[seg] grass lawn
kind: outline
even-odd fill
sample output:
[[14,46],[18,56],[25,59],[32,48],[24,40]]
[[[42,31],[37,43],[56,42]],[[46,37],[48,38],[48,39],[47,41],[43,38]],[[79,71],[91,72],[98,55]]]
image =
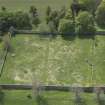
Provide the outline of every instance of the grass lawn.
[[[41,93],[41,97],[38,99],[35,98],[32,92],[33,91],[4,91],[5,95],[4,93],[4,97],[3,99],[0,103],[0,105],[14,105],[14,104],[17,105],[59,105],[57,104],[64,105],[104,105],[105,103],[105,101],[101,101],[104,103],[102,104],[98,104],[96,99],[96,95],[94,94],[89,94],[81,93],[81,101],[79,102],[78,103],[75,99],[75,95],[74,93],[58,92],[52,92],[54,91],[48,92],[43,92]],[[31,96],[31,98],[28,98],[28,96]],[[2,101],[2,104],[1,103]]]
[[[33,36],[29,35],[22,35],[18,36],[18,34],[16,37],[12,38],[12,49],[13,47],[12,53],[9,53],[7,57],[6,65],[5,65],[2,77],[0,79],[0,83],[32,83],[36,78],[40,81],[45,84],[70,84],[75,86],[80,85],[88,86],[93,85],[104,85],[105,83],[105,50],[105,36],[97,36],[96,35],[95,40],[89,39],[81,39],[77,37],[76,38],[76,39],[71,41],[69,40],[65,40],[63,39],[59,36],[54,39],[50,39],[47,37],[40,37],[37,35]],[[99,104],[97,102],[94,94],[87,94],[83,93],[83,103],[77,104],[74,101],[74,94],[70,93],[60,92],[44,92],[42,95],[41,103],[38,102],[32,97],[32,99],[28,99],[27,95],[31,94],[32,95],[32,91],[5,91],[4,103],[0,103],[0,105],[54,105],[59,105],[57,104],[64,105],[104,105],[105,103]],[[65,5],[69,9],[71,0],[55,0],[57,1],[51,0],[0,0],[0,6],[4,6],[6,7],[8,11],[16,11],[20,10],[28,12],[31,5],[35,5],[38,9],[40,18],[45,20],[45,11],[47,6],[49,5],[54,9],[60,9],[60,8]],[[0,68],[2,62],[1,57],[3,53],[2,52],[2,45],[0,42]]]
[[31,83],[34,79],[38,78],[38,80],[46,84],[63,84],[82,85],[86,86],[93,85],[100,85],[104,84],[105,76],[105,70],[105,55],[104,57],[105,51],[105,46],[104,41],[105,43],[105,37],[103,36],[96,36],[95,40],[89,39],[82,39],[76,38],[76,39],[72,41],[68,41],[63,39],[59,36],[57,38],[53,39],[52,40],[47,37],[40,37],[36,35],[35,36],[27,35],[20,35],[12,39],[12,42],[13,52],[8,54],[7,60],[2,77],[0,80],[1,83]]

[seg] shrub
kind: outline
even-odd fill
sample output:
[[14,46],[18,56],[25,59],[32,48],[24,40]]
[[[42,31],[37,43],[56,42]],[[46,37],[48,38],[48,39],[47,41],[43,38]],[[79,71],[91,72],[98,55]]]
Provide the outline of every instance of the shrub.
[[40,33],[45,33],[50,32],[50,30],[48,26],[48,24],[45,24],[41,23],[38,28],[38,31],[42,32]]
[[20,29],[24,29],[28,28],[28,29],[32,28],[30,21],[29,15],[26,13],[19,11],[21,12],[16,12],[14,15],[14,23],[16,28]]
[[50,33],[51,32],[52,33],[56,33],[56,29],[55,25],[53,21],[49,21],[48,25]]
[[73,21],[68,19],[61,19],[59,25],[58,31],[61,33],[66,34],[74,34],[75,32],[75,26]]
[[6,7],[4,6],[2,6],[1,9],[4,13],[6,11]]
[[37,14],[37,8],[34,6],[30,6],[30,8],[29,13],[33,16],[31,17],[35,17]]
[[37,9],[35,6],[31,6],[29,11],[30,15],[31,24],[35,25],[37,27],[40,23],[42,21],[40,21]]
[[34,19],[33,17],[32,24],[35,25],[37,27],[41,22],[38,16],[37,15]]
[[104,2],[100,4],[96,12],[96,21],[98,25],[102,28],[105,28],[105,3]]
[[85,9],[92,13],[94,14],[96,7],[96,2],[98,1],[94,0],[81,0],[79,1],[82,6],[87,8]]
[[53,12],[50,7],[48,7],[46,13],[46,22],[48,25],[50,21],[50,23],[53,22],[55,29],[53,29],[57,31],[59,24],[60,19],[64,18],[66,12],[66,8],[64,7],[62,7],[60,11],[54,10]]
[[50,21],[51,22],[52,21],[54,25],[55,29],[53,29],[57,31],[59,23],[59,12],[57,11],[52,11],[49,16],[46,17],[46,22],[48,25]]
[[49,5],[46,9],[46,16],[49,16],[50,15],[52,11],[50,6]]
[[66,13],[66,7],[64,5],[60,10],[58,14],[58,17],[61,19],[65,17]]
[[0,12],[0,31],[4,32],[8,31],[8,29],[11,25],[15,25],[14,22],[14,18],[12,17],[14,17],[13,13],[4,12]]
[[12,26],[18,29],[32,28],[30,27],[32,27],[30,21],[30,19],[27,13],[19,12],[12,13],[10,12],[0,12],[0,31],[3,32],[7,32],[10,27]]
[[72,19],[73,20],[72,12],[71,9],[68,9],[65,14],[65,17],[63,18],[68,19]]
[[94,35],[95,33],[95,29],[93,16],[88,12],[80,12],[77,18],[76,19],[76,30],[79,35]]

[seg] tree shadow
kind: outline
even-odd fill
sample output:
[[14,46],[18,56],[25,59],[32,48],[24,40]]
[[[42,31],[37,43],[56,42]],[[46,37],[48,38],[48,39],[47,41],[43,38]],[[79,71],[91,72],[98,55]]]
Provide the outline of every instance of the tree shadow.
[[39,95],[37,96],[36,97],[36,101],[38,105],[48,105],[48,102],[47,101],[43,96]]
[[56,39],[56,37],[59,35],[55,34],[52,33],[52,34],[47,33],[49,34],[45,33],[42,33],[44,34],[40,34],[39,37],[41,38],[45,38]]
[[76,34],[63,34],[61,35],[63,39],[67,41],[71,41],[75,40]]
[[87,105],[85,100],[81,98],[77,99],[75,99],[74,102],[76,105]]
[[5,95],[3,91],[0,91],[0,105],[4,105],[4,99]]
[[93,34],[86,34],[84,35],[79,35],[77,36],[81,39],[90,39],[94,40],[95,39],[95,35]]
[[99,99],[101,100],[96,100],[98,101],[98,105],[105,105],[105,99]]

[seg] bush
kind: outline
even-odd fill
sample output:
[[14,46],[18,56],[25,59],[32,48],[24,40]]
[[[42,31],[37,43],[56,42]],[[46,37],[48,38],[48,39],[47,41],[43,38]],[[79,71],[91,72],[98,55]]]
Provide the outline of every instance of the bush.
[[96,5],[97,1],[95,0],[81,0],[79,1],[82,6],[87,8],[85,9],[88,10],[90,12],[94,14],[96,7]]
[[6,11],[6,7],[4,6],[2,6],[1,9],[4,13]]
[[38,26],[41,22],[38,16],[34,17],[32,20],[32,24],[36,26],[37,28]]
[[21,12],[16,12],[14,15],[14,23],[16,28],[21,29],[27,29],[25,28],[31,29],[32,27],[30,21],[29,15],[27,13]]
[[66,7],[64,5],[60,10],[58,14],[59,19],[61,19],[65,17],[66,13]]
[[35,6],[31,6],[29,11],[30,15],[30,19],[31,23],[32,24],[37,27],[40,23],[42,21],[40,21],[37,9]]
[[14,13],[8,12],[0,12],[0,31],[5,32],[7,32],[10,27],[12,26],[18,29],[32,28],[30,27],[32,27],[30,21],[30,19],[27,13],[19,12]]
[[63,18],[73,20],[72,12],[71,9],[68,9],[65,14],[65,17]]
[[61,19],[59,25],[58,31],[61,33],[66,34],[74,34],[75,32],[75,26],[73,21],[68,19]]
[[33,17],[37,16],[37,8],[36,7],[32,5],[31,7],[30,5],[30,9],[29,12],[32,16]]
[[46,16],[50,16],[50,15],[52,11],[51,7],[49,5],[46,9]]
[[13,19],[14,21],[13,17],[14,17],[13,13],[4,12],[0,12],[0,31],[4,32],[8,31],[8,28],[12,25],[14,25]]
[[50,7],[48,7],[46,13],[46,22],[48,25],[50,21],[50,23],[53,22],[55,29],[54,30],[58,31],[59,21],[63,18],[64,18],[66,12],[66,8],[64,7],[62,7],[60,11],[54,10],[53,12]]
[[105,3],[104,2],[100,4],[96,12],[96,21],[98,25],[102,28],[105,28]]
[[79,35],[94,35],[96,30],[95,29],[93,16],[88,12],[80,12],[77,18],[76,19],[76,30]]

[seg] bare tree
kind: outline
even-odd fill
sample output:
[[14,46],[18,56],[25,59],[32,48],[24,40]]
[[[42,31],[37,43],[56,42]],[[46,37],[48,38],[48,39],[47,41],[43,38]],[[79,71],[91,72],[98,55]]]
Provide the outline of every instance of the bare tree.
[[99,102],[105,98],[104,94],[104,90],[100,87],[96,87],[94,90],[94,91],[96,94],[96,98],[98,102]]
[[11,46],[11,33],[9,32],[7,33],[5,33],[3,39],[4,46],[4,50],[6,50],[10,51],[12,47]]

